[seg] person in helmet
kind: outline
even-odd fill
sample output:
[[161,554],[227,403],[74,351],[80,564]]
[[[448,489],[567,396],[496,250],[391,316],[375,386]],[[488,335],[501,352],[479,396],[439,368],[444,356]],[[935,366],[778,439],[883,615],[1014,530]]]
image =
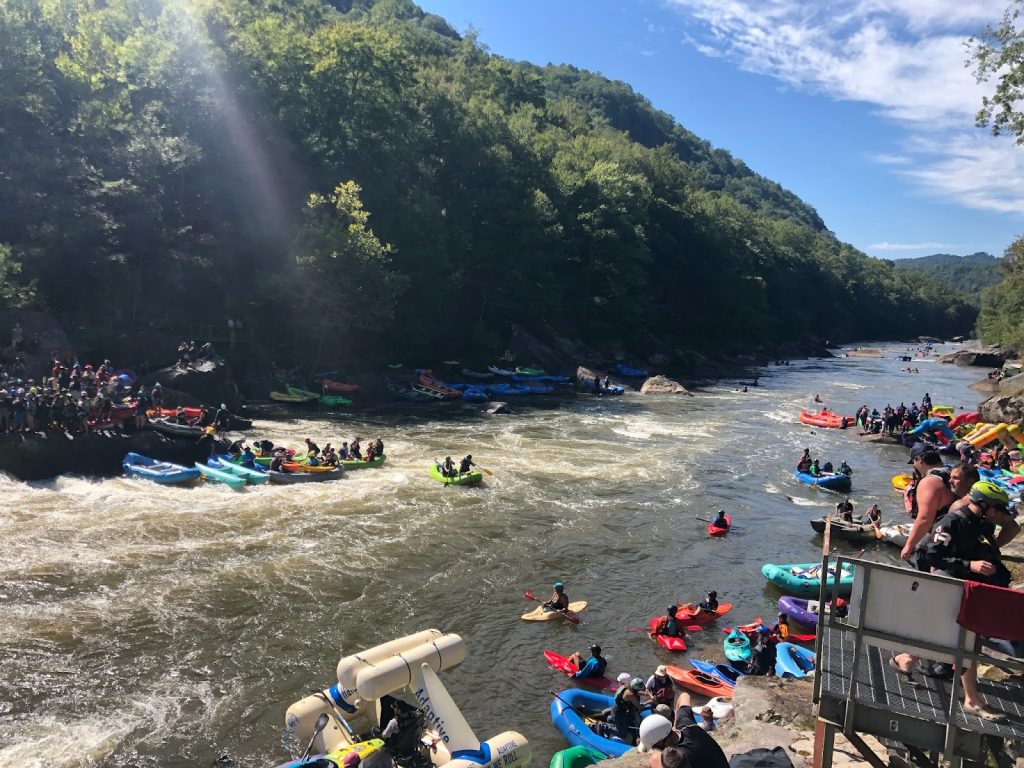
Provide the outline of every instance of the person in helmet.
[[705,600],[699,603],[694,614],[695,617],[702,613],[706,613],[717,614],[719,607],[719,603],[717,597],[717,590],[707,591]]
[[225,403],[221,403],[219,409],[215,412],[214,419],[214,424],[217,430],[222,431],[227,431],[230,424],[231,415]]
[[666,615],[659,618],[655,626],[654,631],[650,634],[652,638],[658,635],[662,635],[684,639],[684,632],[680,623],[677,618],[678,606],[672,605],[666,609]]
[[725,510],[719,510],[716,518],[712,521],[711,525],[716,528],[726,530],[730,528],[729,522],[726,518],[726,514]]
[[616,692],[611,713],[611,721],[614,725],[618,737],[626,744],[633,746],[637,743],[638,729],[641,723],[641,711],[644,705],[641,696],[648,698],[644,681],[638,677],[633,677],[627,685],[620,686]]
[[568,657],[568,661],[577,667],[577,672],[569,675],[575,679],[598,678],[603,678],[607,665],[607,661],[602,655],[602,650],[600,646],[596,644],[590,647],[590,658],[584,661],[581,652],[575,652]]
[[564,590],[564,586],[562,582],[556,582],[553,586],[553,592],[549,599],[542,606],[545,610],[552,611],[567,611],[569,607],[569,599]]
[[745,670],[746,674],[757,676],[774,676],[777,657],[776,643],[772,639],[770,628],[762,625],[758,628],[751,654]]

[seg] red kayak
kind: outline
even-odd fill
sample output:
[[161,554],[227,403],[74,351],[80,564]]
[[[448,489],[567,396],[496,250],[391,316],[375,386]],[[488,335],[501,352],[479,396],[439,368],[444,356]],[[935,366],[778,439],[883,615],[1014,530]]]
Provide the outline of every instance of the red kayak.
[[727,514],[724,518],[729,527],[723,528],[717,527],[712,521],[707,527],[707,532],[709,536],[718,537],[726,535],[731,527],[731,517]]
[[697,614],[696,609],[682,608],[677,614],[677,619],[682,622],[691,622],[683,625],[685,631],[699,631],[707,624],[724,615],[730,611],[733,606],[731,603],[720,603],[718,609],[715,613],[710,613],[702,611]]
[[[579,671],[578,667],[574,664],[566,657],[546,649],[543,653],[546,660],[552,668],[568,675],[573,675]],[[573,678],[576,682],[600,689],[615,690],[619,687],[616,682],[605,677],[598,678]]]
[[733,696],[734,688],[726,684],[722,680],[694,669],[685,669],[674,666],[667,666],[666,671],[670,678],[682,687],[699,694],[711,697],[722,696]]
[[661,617],[659,616],[651,619],[649,623],[649,632],[653,634],[656,642],[663,647],[671,651],[680,652],[685,652],[687,647],[684,638],[658,634],[654,634],[658,623]]
[[325,379],[316,380],[315,383],[319,384],[328,392],[336,394],[351,394],[358,391],[359,385],[340,382],[325,378]]

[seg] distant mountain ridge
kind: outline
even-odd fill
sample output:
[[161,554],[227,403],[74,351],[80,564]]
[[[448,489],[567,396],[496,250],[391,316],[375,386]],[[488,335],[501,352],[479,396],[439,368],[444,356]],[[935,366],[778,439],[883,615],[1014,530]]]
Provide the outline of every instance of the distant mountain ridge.
[[999,282],[1002,277],[999,259],[986,252],[979,252],[965,256],[959,256],[951,254],[936,254],[915,258],[895,260],[891,262],[896,268],[925,274],[954,291],[963,295],[979,306],[982,290]]

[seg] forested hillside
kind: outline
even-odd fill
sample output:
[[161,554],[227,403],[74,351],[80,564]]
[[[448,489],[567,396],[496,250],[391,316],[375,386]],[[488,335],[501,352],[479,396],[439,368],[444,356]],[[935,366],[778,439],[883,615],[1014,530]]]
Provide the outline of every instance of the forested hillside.
[[320,3],[315,0],[5,0],[0,13],[0,302],[34,304],[66,319],[131,329],[240,318],[279,359],[404,358],[500,349],[513,328],[583,340],[599,348],[624,348],[636,356],[673,350],[730,351],[811,335],[839,339],[954,334],[970,329],[975,310],[928,279],[871,258],[836,240],[811,206],[685,130],[626,85],[566,66],[542,68],[500,59],[405,0]]
[[911,270],[927,275],[951,290],[964,294],[980,306],[982,290],[999,282],[1001,275],[998,260],[993,255],[983,252],[962,256],[947,254],[937,254],[916,258],[900,259],[893,262],[897,268]]

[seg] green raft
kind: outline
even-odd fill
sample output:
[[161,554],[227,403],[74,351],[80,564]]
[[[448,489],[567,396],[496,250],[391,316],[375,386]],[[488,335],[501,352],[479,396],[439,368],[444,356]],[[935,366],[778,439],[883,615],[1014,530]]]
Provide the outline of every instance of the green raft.
[[[768,580],[787,593],[805,597],[818,595],[821,587],[821,562],[815,563],[780,565],[768,563],[762,567],[762,573]],[[844,568],[839,580],[838,596],[850,596],[854,580],[854,566],[849,565]],[[826,588],[831,591],[835,578],[835,563],[829,565]]]
[[321,395],[310,391],[288,386],[287,388],[288,394],[297,397],[303,397],[307,398],[318,399],[321,404],[328,407],[332,407],[340,405],[350,405],[353,401],[340,395],[335,395],[325,394]]
[[353,459],[347,460],[343,460],[339,462],[347,470],[352,470],[371,467],[379,467],[386,461],[386,455],[382,455],[368,462],[364,460]]
[[476,470],[472,470],[466,473],[462,473],[454,477],[446,477],[441,474],[440,467],[436,462],[429,468],[429,473],[432,478],[446,485],[475,485],[482,481],[483,477],[483,473]]
[[247,483],[246,479],[233,474],[229,472],[204,465],[196,462],[195,466],[207,481],[221,483],[233,489],[237,490],[243,488]]
[[605,755],[585,745],[578,745],[556,752],[550,761],[549,768],[584,768],[606,759]]

